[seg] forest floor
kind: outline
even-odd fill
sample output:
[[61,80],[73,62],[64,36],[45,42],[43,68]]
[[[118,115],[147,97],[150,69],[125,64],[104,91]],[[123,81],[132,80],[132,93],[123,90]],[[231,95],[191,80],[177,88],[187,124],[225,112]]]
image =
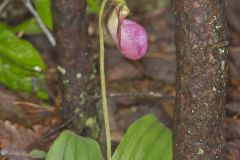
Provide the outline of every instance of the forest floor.
[[[125,131],[133,121],[148,113],[154,113],[167,127],[172,128],[173,113],[175,94],[175,82],[176,64],[174,40],[174,19],[169,4],[148,5],[145,0],[141,0],[138,4],[130,3],[134,15],[128,18],[136,20],[144,26],[148,33],[149,45],[147,55],[139,61],[130,61],[124,58],[115,47],[110,37],[106,37],[106,60],[107,82],[108,93],[114,96],[108,99],[109,103],[111,127],[112,141],[117,144],[121,139]],[[59,123],[59,105],[61,101],[58,87],[56,84],[58,78],[57,73],[56,54],[44,36],[35,36],[33,37],[27,37],[40,51],[44,59],[48,66],[46,73],[49,89],[51,92],[52,101],[47,104],[40,101],[32,95],[18,94],[5,88],[0,85],[0,144],[1,152],[6,151],[11,160],[19,160],[19,155],[23,155],[28,151],[35,148],[44,150],[48,149],[49,145],[54,140],[55,136],[45,136],[44,133],[52,127]],[[226,144],[228,160],[240,160],[240,24],[240,8],[235,6],[240,6],[240,2],[235,2],[229,0],[228,6],[226,7],[229,31],[230,46],[229,49],[229,62],[227,99],[226,114],[227,144]],[[98,60],[98,40],[97,19],[97,15],[88,15],[88,24],[89,46]],[[144,8],[139,7],[139,3],[145,3]],[[44,107],[47,105],[51,107]],[[234,4],[239,3],[239,5]]]

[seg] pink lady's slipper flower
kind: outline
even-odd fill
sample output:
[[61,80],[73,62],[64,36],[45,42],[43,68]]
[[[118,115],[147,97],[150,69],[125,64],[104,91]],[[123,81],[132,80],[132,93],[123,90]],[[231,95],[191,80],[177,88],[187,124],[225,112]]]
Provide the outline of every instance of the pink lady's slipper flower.
[[117,6],[114,10],[108,21],[108,28],[114,41],[122,54],[127,58],[128,58],[132,60],[137,60],[141,58],[145,55],[147,48],[148,44],[147,39],[147,34],[143,26],[131,20],[125,19],[129,12],[128,8],[125,6]]

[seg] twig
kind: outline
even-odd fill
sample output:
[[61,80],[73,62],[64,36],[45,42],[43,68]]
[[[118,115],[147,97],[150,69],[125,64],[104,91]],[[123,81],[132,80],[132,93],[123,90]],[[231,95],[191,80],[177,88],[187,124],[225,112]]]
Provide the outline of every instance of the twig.
[[3,2],[0,6],[0,14],[4,9],[7,5],[8,5],[10,1],[13,1],[11,0],[7,0],[3,1]]
[[40,27],[46,35],[53,47],[54,46],[55,48],[56,44],[56,43],[55,39],[51,33],[42,21],[38,13],[37,13],[32,5],[31,1],[29,0],[24,0],[24,3],[26,7],[27,7],[34,17],[38,23]]
[[[168,95],[164,95],[160,93],[155,93],[157,92],[149,91],[151,92],[134,93],[111,93],[107,94],[107,97],[110,98],[116,98],[130,96],[134,97],[143,96],[145,97],[146,96],[157,98],[161,98],[172,99],[174,98],[174,96]],[[44,139],[53,135],[57,133],[64,128],[69,124],[76,118],[80,111],[79,111],[75,113],[74,113],[72,117],[65,122],[63,123],[59,126],[55,128],[50,129],[40,138],[43,139]],[[100,98],[99,94],[98,96],[95,96],[94,99],[98,99]],[[92,96],[91,98],[93,98]]]
[[17,101],[12,102],[16,105],[21,105],[22,106],[29,107],[40,110],[41,111],[43,111],[52,112],[50,113],[54,112],[54,108],[53,107],[49,108],[51,107],[45,107],[38,104],[30,103],[32,102],[18,101]]
[[235,46],[230,46],[229,48],[230,52],[240,52],[240,47],[239,46],[233,47]]
[[68,120],[64,122],[53,128],[51,128],[47,131],[41,136],[41,139],[47,139],[48,137],[52,137],[51,136],[56,134],[60,131],[68,126],[74,119],[78,117],[80,112],[82,111],[80,110],[79,110],[75,112],[70,115]]
[[173,99],[174,97],[175,96],[168,95],[164,95],[160,93],[150,91],[150,92],[134,93],[111,93],[107,95],[108,98],[112,98],[125,97],[131,96],[132,97],[146,97],[144,96],[157,98],[168,99]]
[[74,120],[79,114],[79,112],[75,113],[74,114],[74,115],[66,121],[59,126],[58,126],[55,128],[49,129],[42,137],[41,135],[41,139],[45,139],[57,133],[64,128]]

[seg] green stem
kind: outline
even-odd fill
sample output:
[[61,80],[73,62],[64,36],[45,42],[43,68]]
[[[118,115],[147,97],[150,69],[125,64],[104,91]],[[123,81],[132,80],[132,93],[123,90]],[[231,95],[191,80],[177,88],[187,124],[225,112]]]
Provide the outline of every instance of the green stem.
[[111,160],[111,144],[110,131],[109,118],[107,105],[106,88],[105,78],[104,61],[104,39],[103,26],[102,21],[103,23],[103,14],[104,10],[107,0],[103,0],[100,8],[99,15],[99,27],[100,45],[100,72],[101,86],[102,104],[103,113],[105,126],[106,137],[107,145],[107,159],[110,160]]

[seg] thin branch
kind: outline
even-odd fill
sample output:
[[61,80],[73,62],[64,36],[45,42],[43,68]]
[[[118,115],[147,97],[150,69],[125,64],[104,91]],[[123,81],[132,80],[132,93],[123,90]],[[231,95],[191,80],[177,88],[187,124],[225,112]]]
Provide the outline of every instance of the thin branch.
[[110,93],[106,96],[109,98],[113,98],[126,97],[151,97],[155,98],[168,99],[173,99],[174,97],[175,96],[167,95],[163,95],[163,94],[151,91],[149,92],[142,92],[138,93],[140,92],[132,93]]
[[[165,99],[173,99],[174,97],[175,96],[167,95],[163,95],[163,94],[151,91],[150,92],[134,93],[111,93],[107,94],[107,97],[110,98],[128,97],[149,97]],[[47,131],[41,138],[44,139],[50,137],[55,134],[62,130],[64,128],[69,124],[76,118],[80,111],[74,113],[67,121],[61,124],[55,128],[52,128]],[[97,99],[101,98],[100,94],[99,96],[91,97],[91,99],[93,98],[94,100]]]
[[70,117],[72,118],[70,118],[66,121],[55,128],[52,128],[50,129],[41,136],[41,139],[45,139],[52,136],[53,135],[57,133],[63,129],[69,124],[78,116],[80,111],[79,111],[75,113]]
[[[156,98],[164,100],[171,100],[175,98],[175,96],[168,94],[164,94],[151,91],[147,92],[134,92],[118,93],[109,93],[106,95],[108,99],[109,98],[113,98],[130,97],[135,97],[152,98]],[[99,100],[101,97],[101,95],[96,95],[94,96],[88,96],[88,99],[91,100]]]
[[30,0],[24,0],[24,3],[26,7],[27,7],[34,17],[38,23],[40,27],[46,35],[52,45],[53,46],[55,47],[56,46],[56,42],[55,39],[51,33],[45,25],[39,15],[35,10]]
[[38,111],[45,111],[53,113],[54,111],[54,107],[46,106],[44,106],[37,104],[29,102],[25,101],[27,102],[23,101],[14,101],[13,103],[16,105],[24,106],[25,107],[29,107],[34,109]]
[[233,46],[229,46],[230,53],[231,52],[240,52],[240,47],[238,45],[237,47]]
[[3,2],[0,6],[0,14],[4,9],[9,3],[10,2],[13,0],[6,0],[4,1]]

